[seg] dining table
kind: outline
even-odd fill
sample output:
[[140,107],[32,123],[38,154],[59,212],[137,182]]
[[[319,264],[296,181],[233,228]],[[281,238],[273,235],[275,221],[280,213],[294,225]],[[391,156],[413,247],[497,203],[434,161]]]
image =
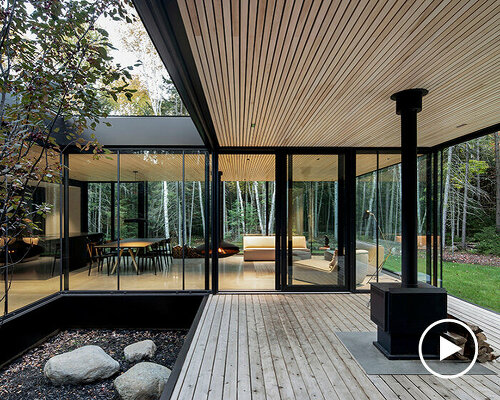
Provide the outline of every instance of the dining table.
[[139,255],[140,251],[145,252],[147,248],[166,239],[164,238],[132,238],[128,239],[122,239],[118,241],[114,241],[93,246],[97,249],[119,249],[118,257],[113,266],[111,273],[114,273],[119,263],[124,251],[128,251],[137,274],[139,274],[139,270],[136,257]]

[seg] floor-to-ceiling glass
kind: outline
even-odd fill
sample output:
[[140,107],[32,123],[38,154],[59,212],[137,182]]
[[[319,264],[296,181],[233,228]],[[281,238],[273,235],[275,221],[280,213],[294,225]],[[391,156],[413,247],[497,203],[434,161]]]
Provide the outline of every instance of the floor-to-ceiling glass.
[[335,287],[343,287],[346,283],[346,272],[344,247],[339,235],[344,233],[339,230],[339,200],[340,196],[339,185],[339,155],[296,154],[288,157],[288,218],[287,251],[288,255],[287,286],[308,285],[325,285]]
[[275,224],[274,220],[276,192],[275,171],[275,156],[271,154],[220,154],[219,158],[220,184],[220,207],[215,212],[219,215],[220,233],[218,253],[219,275],[219,290],[275,290],[275,264],[276,249]]

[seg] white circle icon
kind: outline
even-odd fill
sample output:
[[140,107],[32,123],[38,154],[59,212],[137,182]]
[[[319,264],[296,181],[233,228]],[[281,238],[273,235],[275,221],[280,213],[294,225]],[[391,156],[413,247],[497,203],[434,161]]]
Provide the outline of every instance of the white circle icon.
[[[432,374],[440,378],[447,379],[452,379],[457,378],[465,374],[472,368],[476,361],[478,354],[478,344],[477,339],[475,335],[469,326],[463,322],[458,320],[452,319],[442,319],[437,321],[436,321],[427,327],[422,334],[419,341],[418,349],[419,357],[422,363],[427,370]],[[422,351],[423,341],[427,333],[434,327],[443,323],[454,323],[459,325],[466,329],[470,334],[474,341],[475,349],[474,356],[468,367],[461,372],[453,375],[447,375],[438,373],[431,369],[426,362],[423,356]],[[444,356],[446,357],[454,353],[453,349],[456,347],[452,343],[441,337],[440,336],[441,341],[440,342],[440,360],[444,359],[443,358],[443,352],[445,353]],[[443,349],[442,346],[447,346],[452,350],[448,350],[448,348]]]

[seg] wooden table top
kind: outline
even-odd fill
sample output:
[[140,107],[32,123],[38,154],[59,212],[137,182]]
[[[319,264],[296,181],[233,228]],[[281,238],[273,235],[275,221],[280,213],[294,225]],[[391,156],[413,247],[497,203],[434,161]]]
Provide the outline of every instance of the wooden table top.
[[133,238],[129,239],[125,239],[121,240],[118,247],[118,241],[115,241],[94,246],[94,247],[99,248],[118,248],[116,247],[125,248],[143,248],[147,247],[164,240],[166,240],[162,238]]

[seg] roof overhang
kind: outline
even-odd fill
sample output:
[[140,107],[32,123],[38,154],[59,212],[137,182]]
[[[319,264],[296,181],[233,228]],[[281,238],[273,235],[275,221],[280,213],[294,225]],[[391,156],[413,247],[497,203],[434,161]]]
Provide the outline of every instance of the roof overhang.
[[[201,0],[135,0],[136,7],[200,132],[213,146],[296,147],[400,147],[400,123],[389,95],[404,89],[422,87],[429,90],[419,117],[419,147],[431,147],[477,132],[483,132],[499,122],[500,108],[498,97],[500,79],[499,6],[494,2],[410,2],[402,0],[357,2],[348,1],[273,2],[262,0],[243,2]],[[206,128],[196,121],[205,121]]]

